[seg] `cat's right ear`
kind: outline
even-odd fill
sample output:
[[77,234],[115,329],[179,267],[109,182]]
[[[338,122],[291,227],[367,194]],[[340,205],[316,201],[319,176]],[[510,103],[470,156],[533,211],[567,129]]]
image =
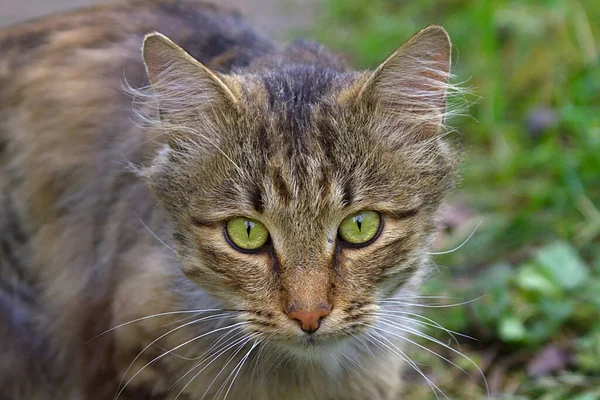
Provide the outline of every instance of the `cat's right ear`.
[[171,124],[183,125],[208,115],[197,115],[212,112],[218,109],[235,106],[237,100],[232,91],[218,74],[212,71],[194,58],[164,35],[155,32],[147,35],[144,40],[142,51],[147,74],[158,101],[162,118],[167,118]]
[[392,130],[409,131],[418,138],[426,138],[434,136],[442,127],[447,114],[446,107],[447,92],[451,85],[449,84],[451,57],[451,42],[447,33],[441,26],[430,26],[417,33],[391,55],[376,69],[366,76],[366,81],[360,82],[357,97],[360,101],[376,104],[376,111],[380,120],[392,125]]

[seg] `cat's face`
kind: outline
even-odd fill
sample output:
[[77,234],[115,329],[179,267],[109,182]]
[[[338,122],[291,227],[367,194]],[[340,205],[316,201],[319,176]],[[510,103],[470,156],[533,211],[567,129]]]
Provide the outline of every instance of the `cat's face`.
[[[423,32],[393,55],[374,73],[341,72],[316,67],[296,66],[270,72],[236,76],[217,76],[189,58],[165,39],[155,35],[146,41],[145,60],[163,110],[163,126],[169,127],[170,143],[146,173],[151,186],[173,217],[177,250],[186,276],[219,298],[227,308],[241,310],[237,318],[248,332],[259,332],[276,345],[298,350],[342,340],[364,332],[374,322],[381,300],[418,281],[425,268],[426,254],[440,201],[453,182],[454,155],[437,135],[442,122],[449,61],[449,42],[443,30],[438,28]],[[174,87],[185,94],[173,97]]]

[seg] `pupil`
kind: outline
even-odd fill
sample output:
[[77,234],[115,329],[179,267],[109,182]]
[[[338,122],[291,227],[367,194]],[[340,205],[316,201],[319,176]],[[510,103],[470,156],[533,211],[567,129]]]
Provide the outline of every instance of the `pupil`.
[[362,230],[362,219],[363,219],[362,215],[358,215],[355,219],[359,232],[363,231]]
[[245,221],[245,225],[248,238],[250,238],[250,234],[252,229],[254,225],[255,224],[250,221]]

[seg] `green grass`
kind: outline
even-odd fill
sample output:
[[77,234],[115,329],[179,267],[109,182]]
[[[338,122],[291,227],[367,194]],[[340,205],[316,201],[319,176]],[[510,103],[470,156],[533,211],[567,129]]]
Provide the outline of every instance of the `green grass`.
[[[311,34],[329,47],[345,54],[354,64],[365,68],[377,65],[412,34],[430,24],[442,24],[449,32],[454,42],[454,74],[473,94],[469,116],[452,119],[467,155],[462,168],[463,182],[452,202],[466,208],[468,217],[459,227],[444,234],[443,246],[450,249],[462,241],[481,219],[482,223],[470,241],[458,251],[435,259],[439,266],[437,276],[428,283],[426,292],[462,300],[479,299],[464,306],[433,309],[425,314],[451,329],[476,337],[479,341],[459,339],[460,349],[484,369],[494,399],[600,400],[600,174],[600,8],[596,0],[500,1],[433,0],[413,1],[387,0],[325,0],[322,13]],[[410,352],[431,379],[452,399],[481,399],[486,397],[486,388],[473,365],[440,345],[431,348],[464,368],[472,377],[425,351]],[[543,351],[558,350],[564,365],[533,375],[534,360],[542,359]],[[408,398],[423,399],[435,398],[432,391],[416,373],[409,378]],[[433,335],[448,342],[448,337],[432,331]]]

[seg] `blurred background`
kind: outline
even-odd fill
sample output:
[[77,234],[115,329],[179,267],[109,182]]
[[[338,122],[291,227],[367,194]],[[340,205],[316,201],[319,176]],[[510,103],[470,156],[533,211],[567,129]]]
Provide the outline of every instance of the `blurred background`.
[[[444,25],[454,41],[454,80],[470,91],[465,97],[469,116],[456,117],[449,121],[458,131],[452,135],[466,153],[462,183],[444,213],[445,226],[436,244],[437,252],[461,248],[435,257],[436,276],[427,283],[426,294],[433,296],[418,312],[444,326],[448,331],[431,326],[431,321],[423,319],[425,333],[438,343],[422,340],[431,352],[415,346],[408,352],[433,383],[450,399],[479,400],[487,397],[486,385],[470,358],[484,371],[492,399],[600,400],[600,5],[597,0],[504,0],[488,1],[446,0],[296,0],[227,0],[219,3],[240,9],[258,28],[283,41],[297,37],[311,37],[344,54],[356,67],[374,67],[416,31],[432,23]],[[95,3],[91,0],[2,0],[0,22],[2,26],[63,9]],[[418,373],[409,373],[408,399],[436,399],[434,391]]]

